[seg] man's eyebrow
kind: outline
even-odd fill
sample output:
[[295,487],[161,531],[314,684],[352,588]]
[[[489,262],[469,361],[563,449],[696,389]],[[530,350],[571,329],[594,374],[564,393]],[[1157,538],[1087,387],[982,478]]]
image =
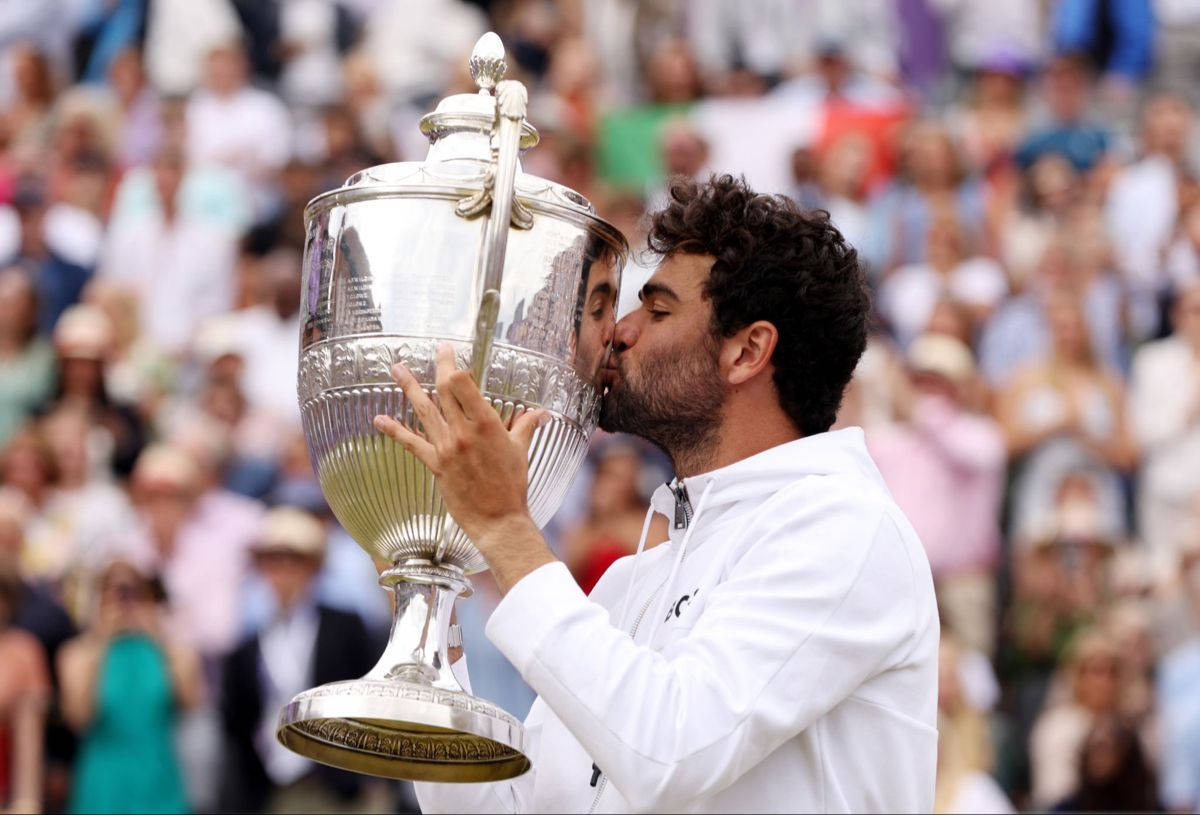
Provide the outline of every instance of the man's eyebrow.
[[668,286],[660,283],[648,282],[641,289],[638,293],[639,301],[643,301],[648,297],[659,294],[673,299],[679,301],[680,299],[677,293]]
[[589,292],[589,298],[598,294],[605,295],[611,294],[614,290],[612,283],[607,281],[599,283]]

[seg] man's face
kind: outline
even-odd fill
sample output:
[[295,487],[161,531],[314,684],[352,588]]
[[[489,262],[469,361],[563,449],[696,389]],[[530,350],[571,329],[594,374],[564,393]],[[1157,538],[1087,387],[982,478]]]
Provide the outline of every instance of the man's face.
[[596,383],[606,360],[606,353],[613,338],[615,322],[615,307],[617,295],[617,279],[615,267],[615,258],[604,256],[593,262],[587,272],[577,332],[573,338],[574,346],[574,367],[579,376],[587,382]]
[[600,426],[607,431],[626,432],[646,438],[675,458],[712,440],[719,426],[726,395],[726,384],[720,374],[718,357],[721,343],[713,334],[711,305],[702,292],[714,259],[708,256],[679,254],[664,259],[640,293],[641,305],[616,325],[613,353],[601,381],[609,387],[602,402]]

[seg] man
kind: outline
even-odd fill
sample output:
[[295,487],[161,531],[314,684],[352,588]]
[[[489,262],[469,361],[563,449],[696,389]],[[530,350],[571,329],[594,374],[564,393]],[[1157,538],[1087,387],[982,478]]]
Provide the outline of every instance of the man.
[[663,259],[642,290],[642,306],[616,325],[600,426],[643,436],[669,454],[678,478],[654,494],[651,508],[671,520],[668,542],[614,563],[587,598],[546,546],[526,507],[527,447],[543,411],[525,413],[505,429],[467,373],[455,370],[450,347],[440,351],[436,407],[405,368],[394,370],[425,431],[420,436],[388,417],[377,417],[376,426],[425,461],[437,475],[448,509],[486,557],[503,598],[488,623],[488,635],[539,695],[525,725],[532,771],[510,782],[473,786],[417,785],[427,811],[913,811],[933,808],[938,627],[930,571],[919,540],[890,497],[857,429],[827,432],[865,342],[870,305],[857,255],[822,214],[803,214],[789,199],[756,195],[740,180],[725,175],[704,184],[677,182],[667,208],[655,216],[648,243]]
[[353,613],[335,610],[316,603],[314,588],[326,548],[326,529],[315,516],[299,508],[283,506],[267,511],[252,551],[255,568],[270,587],[276,605],[271,620],[258,632],[247,639],[227,658],[223,674],[222,715],[231,748],[224,802],[233,810],[274,811],[345,811],[361,801],[361,778],[352,774],[318,766],[281,746],[274,737],[278,711],[297,693],[311,686],[360,676],[370,670],[375,649],[363,622]]

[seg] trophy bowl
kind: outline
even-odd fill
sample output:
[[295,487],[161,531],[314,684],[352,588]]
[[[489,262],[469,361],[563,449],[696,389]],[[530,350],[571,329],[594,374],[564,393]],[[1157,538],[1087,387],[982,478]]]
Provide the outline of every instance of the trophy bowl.
[[304,433],[322,491],[339,522],[374,559],[387,563],[379,582],[394,595],[394,616],[387,646],[375,667],[361,679],[332,683],[300,693],[281,712],[276,736],[287,748],[319,762],[372,775],[430,781],[480,782],[514,777],[529,769],[520,722],[497,706],[467,693],[451,671],[447,650],[461,644],[450,621],[454,599],[470,593],[469,575],[487,568],[486,561],[445,510],[436,479],[426,466],[372,426],[373,416],[386,413],[415,428],[412,409],[389,373],[395,362],[406,365],[436,401],[435,356],[440,343],[449,343],[504,420],[541,407],[551,416],[536,432],[529,450],[528,507],[539,526],[550,520],[582,462],[600,408],[597,378],[611,342],[620,272],[628,249],[622,234],[598,217],[586,199],[566,187],[520,172],[519,153],[537,143],[537,133],[525,120],[525,88],[504,80],[503,48],[492,33],[477,44],[470,66],[480,92],[450,96],[420,122],[431,143],[426,161],[382,165],[357,172],[343,186],[316,197],[306,208],[298,390]]

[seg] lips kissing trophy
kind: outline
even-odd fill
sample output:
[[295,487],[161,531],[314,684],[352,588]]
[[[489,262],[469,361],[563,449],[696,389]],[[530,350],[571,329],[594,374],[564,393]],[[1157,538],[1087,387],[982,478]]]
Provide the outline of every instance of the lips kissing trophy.
[[416,428],[411,407],[389,373],[401,361],[435,398],[435,356],[439,343],[448,343],[504,420],[543,407],[551,416],[534,434],[529,453],[528,505],[539,526],[550,519],[582,462],[600,407],[599,375],[611,340],[620,271],[628,249],[624,238],[576,191],[522,172],[518,156],[539,141],[536,130],[525,121],[527,90],[518,82],[502,79],[506,68],[502,43],[492,32],[479,39],[469,63],[479,93],[448,96],[420,122],[431,144],[425,161],[369,167],[307,205],[298,393],[309,452],[325,497],[338,520],[371,556],[388,564],[379,581],[395,595],[390,639],[377,665],[363,678],[324,685],[298,694],[281,712],[277,736],[290,750],[325,764],[378,776],[434,781],[482,782],[514,777],[528,770],[521,723],[501,708],[464,691],[449,668],[454,598],[470,593],[469,575],[487,568],[484,558],[446,512],[434,474],[398,444],[375,430],[371,419],[382,412]]

